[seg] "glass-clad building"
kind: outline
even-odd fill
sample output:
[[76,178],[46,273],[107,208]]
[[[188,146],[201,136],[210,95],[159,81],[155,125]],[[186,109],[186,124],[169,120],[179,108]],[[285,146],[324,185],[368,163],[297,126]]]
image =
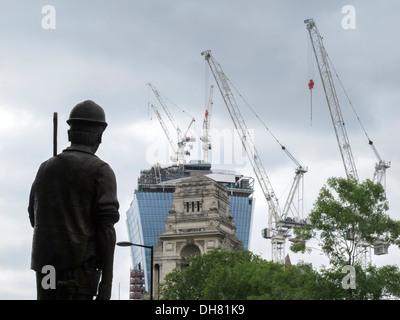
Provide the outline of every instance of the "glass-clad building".
[[[245,248],[249,248],[250,231],[253,213],[254,204],[253,193],[254,179],[250,177],[246,177],[233,172],[223,171],[211,171],[211,165],[196,161],[185,165],[162,168],[158,166],[154,166],[149,170],[142,170],[138,181],[138,185],[132,202],[127,212],[127,225],[130,241],[133,243],[156,247],[158,243],[158,236],[164,232],[166,219],[172,204],[175,187],[175,183],[194,174],[204,174],[213,179],[227,188],[228,196],[230,203],[230,209],[237,228],[236,233],[237,237],[241,240]],[[147,291],[149,290],[150,270],[150,250],[144,248],[131,246],[131,255],[133,268],[137,270],[145,270],[145,286]]]
[[248,198],[239,196],[229,195],[230,209],[232,213],[233,219],[237,228],[236,235],[240,241],[241,240],[243,244],[245,249],[249,249],[249,243],[250,233],[254,203],[254,199],[249,200]]

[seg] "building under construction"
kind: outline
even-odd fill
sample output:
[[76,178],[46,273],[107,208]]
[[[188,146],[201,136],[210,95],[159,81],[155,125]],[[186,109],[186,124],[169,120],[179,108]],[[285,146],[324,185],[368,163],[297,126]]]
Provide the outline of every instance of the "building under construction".
[[[159,241],[159,236],[165,231],[165,222],[171,208],[176,183],[183,180],[196,175],[205,175],[222,185],[226,188],[229,201],[229,206],[236,228],[236,235],[246,249],[249,247],[251,223],[253,215],[254,201],[253,196],[254,179],[231,171],[219,170],[211,170],[211,164],[200,161],[189,161],[191,162],[174,166],[163,167],[156,165],[149,169],[141,171],[136,190],[134,194],[134,198],[127,212],[127,225],[129,237],[132,243],[156,247]],[[141,247],[131,246],[132,267],[136,270],[144,269],[145,290],[149,291],[150,269],[150,252]],[[135,291],[134,296],[136,300],[140,293]]]

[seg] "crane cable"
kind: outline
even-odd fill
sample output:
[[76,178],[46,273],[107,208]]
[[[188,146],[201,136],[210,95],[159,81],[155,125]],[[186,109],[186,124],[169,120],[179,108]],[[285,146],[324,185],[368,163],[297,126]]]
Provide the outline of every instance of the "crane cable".
[[247,106],[258,119],[266,130],[267,130],[274,139],[281,147],[281,149],[285,151],[285,152],[294,163],[299,167],[301,167],[301,166],[298,162],[293,156],[286,148],[285,146],[281,144],[281,143],[268,127],[265,124],[262,120],[254,110],[244,98],[241,94],[232,83],[229,79],[228,77],[227,80],[236,92],[244,102]]
[[369,144],[372,144],[372,140],[370,139],[366,130],[358,114],[349,97],[347,92],[344,87],[332,63],[327,53],[326,55],[328,60],[339,82],[341,87],[344,92],[347,99],[356,117],[368,140]]
[[186,115],[192,119],[193,119],[195,118],[190,115],[190,114],[180,107],[175,103],[159,91],[158,92],[160,95],[161,96],[172,104],[176,107],[182,112],[186,114]]
[[314,63],[313,50],[311,40],[307,34],[306,33],[307,41],[309,44],[307,47],[308,68],[308,79],[309,81],[308,86],[310,90],[310,124],[312,127],[313,115],[312,91],[314,86],[314,80],[313,82],[314,76]]
[[150,90],[151,90],[149,86],[148,93],[148,106],[147,113],[148,111],[148,116],[150,119],[151,120],[152,120],[152,116],[150,115],[152,115],[150,105]]

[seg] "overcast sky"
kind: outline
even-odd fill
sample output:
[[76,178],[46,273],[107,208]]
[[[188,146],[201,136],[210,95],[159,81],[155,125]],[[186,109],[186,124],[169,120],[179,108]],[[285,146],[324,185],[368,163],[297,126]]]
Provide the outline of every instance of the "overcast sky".
[[[392,166],[387,172],[387,192],[391,218],[400,219],[399,176],[400,155],[398,147],[400,116],[399,64],[400,48],[398,37],[400,26],[398,16],[400,5],[399,1],[349,1],[163,0],[74,1],[0,0],[0,287],[0,299],[36,299],[35,274],[30,268],[32,229],[29,223],[27,209],[30,188],[40,164],[52,155],[52,114],[59,112],[58,152],[68,146],[66,121],[73,105],[90,98],[105,108],[108,125],[97,155],[111,165],[117,176],[121,218],[116,227],[118,241],[128,240],[125,221],[141,169],[149,168],[156,162],[168,165],[168,141],[149,105],[159,103],[146,84],[150,81],[168,100],[170,110],[182,130],[186,129],[191,119],[188,114],[197,119],[190,134],[200,136],[209,87],[214,81],[200,52],[210,49],[233,84],[279,140],[309,172],[305,176],[305,210],[310,211],[320,189],[329,177],[345,175],[321,83],[303,20],[313,17],[324,39],[325,47],[369,135],[384,160],[392,161]],[[277,143],[243,104],[243,112],[248,128],[254,130],[254,140],[272,184],[282,203],[294,175],[295,165],[281,150]],[[376,159],[360,126],[338,85],[336,85],[360,180],[372,178]],[[256,201],[250,250],[270,260],[271,255],[270,242],[260,237],[260,230],[267,226],[268,205],[256,183]],[[213,151],[213,168],[235,170],[246,175],[254,175],[237,144],[225,145],[215,142]],[[129,288],[130,249],[116,247],[113,299],[127,299]],[[215,87],[211,126],[217,136],[222,133],[235,137],[234,128],[220,94]],[[389,255],[372,257],[375,264],[399,264],[399,249],[390,246]],[[289,254],[293,263],[301,259],[317,266],[328,261],[317,252],[304,255]],[[355,29],[344,29],[342,23],[346,17],[341,8],[351,4],[355,10]],[[50,4],[55,10],[55,29],[46,29],[48,12],[41,9]],[[201,146],[197,142],[188,160],[201,159]],[[308,85],[310,76],[315,80],[312,113]]]

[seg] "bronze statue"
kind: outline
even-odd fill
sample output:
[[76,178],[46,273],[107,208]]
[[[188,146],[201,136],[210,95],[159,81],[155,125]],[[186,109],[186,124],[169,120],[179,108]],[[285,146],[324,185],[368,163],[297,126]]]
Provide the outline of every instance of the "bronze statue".
[[[41,164],[31,190],[28,211],[31,224],[34,229],[32,248],[31,268],[36,271],[37,283],[37,299],[91,299],[106,300],[110,299],[113,274],[114,253],[116,238],[114,225],[119,219],[116,179],[113,171],[110,166],[95,155],[101,141],[102,135],[107,126],[104,110],[90,99],[78,104],[73,108],[67,121],[69,125],[68,136],[71,145],[61,153],[53,157]],[[56,280],[54,289],[43,285],[45,275],[44,266],[54,267]]]

